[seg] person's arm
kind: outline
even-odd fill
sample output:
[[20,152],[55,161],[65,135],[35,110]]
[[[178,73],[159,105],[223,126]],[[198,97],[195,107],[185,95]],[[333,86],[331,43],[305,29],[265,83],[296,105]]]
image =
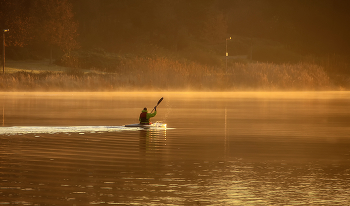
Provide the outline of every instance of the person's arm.
[[152,117],[156,116],[157,112],[156,109],[153,113],[149,113],[147,114],[148,118],[148,119]]

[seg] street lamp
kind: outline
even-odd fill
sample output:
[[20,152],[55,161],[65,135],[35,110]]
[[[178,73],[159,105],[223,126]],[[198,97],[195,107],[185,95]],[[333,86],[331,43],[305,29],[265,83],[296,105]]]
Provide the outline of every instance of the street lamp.
[[227,40],[231,40],[231,37],[227,38],[226,39],[226,58],[225,56],[226,62],[226,74],[227,72],[227,60],[228,56],[227,47]]
[[3,32],[3,72],[4,74],[5,66],[5,33],[9,31],[9,29],[4,29]]

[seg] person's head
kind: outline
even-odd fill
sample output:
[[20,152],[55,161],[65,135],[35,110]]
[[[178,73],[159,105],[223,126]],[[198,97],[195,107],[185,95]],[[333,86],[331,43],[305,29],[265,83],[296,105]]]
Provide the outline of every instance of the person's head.
[[146,107],[142,110],[146,110],[147,112],[147,108]]

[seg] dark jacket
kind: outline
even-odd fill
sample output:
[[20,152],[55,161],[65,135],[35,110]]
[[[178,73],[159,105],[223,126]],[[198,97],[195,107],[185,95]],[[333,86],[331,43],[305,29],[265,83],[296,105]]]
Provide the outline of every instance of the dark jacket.
[[152,113],[147,113],[147,110],[142,110],[142,111],[139,118],[140,124],[150,124],[150,118],[155,116],[157,113],[157,111],[155,111]]

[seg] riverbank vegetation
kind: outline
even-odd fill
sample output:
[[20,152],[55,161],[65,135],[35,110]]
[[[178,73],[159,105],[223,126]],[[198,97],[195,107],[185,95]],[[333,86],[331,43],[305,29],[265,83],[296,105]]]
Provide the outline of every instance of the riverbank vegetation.
[[95,70],[84,70],[68,68],[64,71],[22,71],[0,75],[0,91],[134,91],[138,90],[149,91],[261,91],[278,91],[343,90],[349,88],[350,85],[340,85],[329,77],[323,67],[309,63],[287,64],[276,64],[253,62],[238,62],[230,63],[227,68],[214,66],[203,65],[198,63],[170,60],[166,58],[138,58],[134,59],[124,59],[120,66],[123,70],[114,73]]

